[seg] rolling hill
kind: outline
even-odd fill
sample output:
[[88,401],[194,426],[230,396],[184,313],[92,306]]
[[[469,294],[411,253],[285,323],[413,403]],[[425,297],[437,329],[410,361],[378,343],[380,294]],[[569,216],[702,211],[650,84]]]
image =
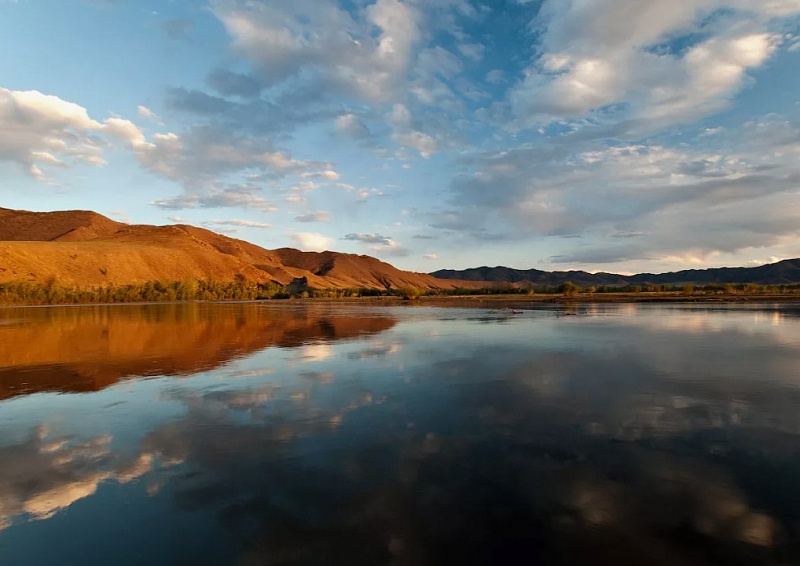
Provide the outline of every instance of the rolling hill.
[[0,208],[0,282],[27,281],[46,283],[53,281],[77,287],[135,284],[150,281],[181,281],[190,279],[228,281],[275,282],[284,285],[299,281],[314,289],[361,287],[376,289],[400,288],[409,285],[427,289],[442,289],[480,286],[470,282],[448,281],[423,274],[403,271],[370,256],[331,252],[305,252],[287,248],[271,251],[242,240],[227,237],[205,229],[187,225],[152,226],[123,224],[91,211],[32,212]]

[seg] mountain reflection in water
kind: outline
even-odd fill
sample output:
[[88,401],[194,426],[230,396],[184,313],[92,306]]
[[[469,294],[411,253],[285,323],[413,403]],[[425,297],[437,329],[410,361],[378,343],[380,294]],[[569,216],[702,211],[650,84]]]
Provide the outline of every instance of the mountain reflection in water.
[[[196,375],[185,379],[129,380],[96,393],[22,395],[0,402],[0,563],[5,564],[678,564],[791,564],[800,562],[800,492],[795,487],[800,467],[800,320],[788,307],[708,308],[673,306],[594,306],[568,317],[553,316],[559,311],[527,310],[519,315],[468,309],[316,307],[275,308],[258,305],[193,305],[131,315],[113,309],[65,321],[67,334],[81,326],[125,328],[124,316],[143,329],[163,323],[165,332],[115,347],[118,375],[189,374],[193,347],[196,351]],[[61,315],[19,310],[1,332],[27,330],[65,348],[38,361],[22,340],[7,351],[19,368],[63,365],[90,368],[104,358],[90,342],[75,342],[85,358],[68,357],[70,339],[57,339]],[[162,360],[162,371],[135,362],[151,353],[144,344],[159,348],[149,360]],[[174,346],[182,332],[188,333],[185,349]]]
[[169,304],[13,309],[0,309],[0,399],[19,394],[43,391],[81,392],[99,390],[129,376],[184,375],[215,368],[235,358],[272,346],[289,347],[315,340],[333,340],[384,331],[396,323],[390,316],[319,316],[319,312],[305,307],[278,310],[265,308],[253,303],[234,304]]

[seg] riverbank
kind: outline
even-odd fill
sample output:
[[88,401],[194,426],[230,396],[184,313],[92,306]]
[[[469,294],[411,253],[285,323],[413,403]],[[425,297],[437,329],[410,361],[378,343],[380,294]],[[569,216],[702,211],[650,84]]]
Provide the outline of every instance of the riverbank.
[[735,294],[694,294],[689,295],[678,293],[641,292],[643,293],[589,293],[570,295],[557,294],[519,295],[497,295],[487,296],[483,295],[463,296],[425,296],[415,300],[421,303],[442,303],[451,304],[459,302],[471,303],[484,302],[491,304],[500,303],[557,303],[561,304],[582,303],[633,303],[666,302],[684,303],[691,302],[714,303],[753,303],[777,301],[783,302],[787,301],[800,302],[800,294],[796,293],[758,294],[751,295]]
[[344,289],[315,289],[304,286],[282,286],[275,283],[259,284],[241,281],[229,282],[189,280],[177,282],[152,281],[134,285],[114,286],[91,288],[74,288],[54,282],[44,285],[33,282],[12,282],[0,284],[0,306],[35,306],[93,304],[203,302],[232,301],[272,301],[382,303],[409,303],[430,305],[469,306],[507,304],[521,305],[530,304],[685,302],[726,302],[737,303],[775,301],[800,301],[800,285],[764,286],[751,284],[727,285],[711,284],[704,286],[685,285],[680,288],[625,288],[620,290],[604,288],[598,289],[563,285],[558,287],[533,290],[487,288],[476,291],[463,289],[451,290],[430,290],[408,287],[397,289],[352,288]]

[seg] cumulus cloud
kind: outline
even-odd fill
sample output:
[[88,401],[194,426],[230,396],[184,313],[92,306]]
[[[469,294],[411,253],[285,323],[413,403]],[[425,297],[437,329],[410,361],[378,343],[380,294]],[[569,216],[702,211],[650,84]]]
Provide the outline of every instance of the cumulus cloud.
[[[562,119],[581,118],[604,112],[616,120],[632,121],[636,127],[645,131],[695,119],[723,109],[747,81],[748,71],[761,67],[773,54],[781,41],[780,35],[772,31],[771,20],[777,16],[787,16],[800,13],[800,6],[795,2],[764,3],[753,0],[742,0],[733,3],[716,0],[692,0],[676,4],[667,0],[656,0],[644,3],[627,0],[549,1],[543,4],[533,26],[543,31],[536,58],[510,96],[516,115],[530,125]],[[676,51],[673,46],[676,39],[683,39],[688,46]]]
[[[247,179],[262,183],[291,175],[336,180],[339,176],[328,163],[296,160],[286,152],[275,149],[267,140],[209,125],[193,127],[182,133],[158,133],[147,139],[141,129],[131,121],[115,116],[102,122],[92,119],[84,107],[37,91],[12,91],[0,88],[0,159],[17,163],[37,180],[47,180],[45,171],[50,168],[67,166],[73,161],[99,166],[106,164],[102,153],[113,143],[121,143],[132,151],[144,168],[159,176],[181,184],[186,190],[184,195],[153,201],[156,206],[172,209],[207,207],[241,206],[264,210],[275,210],[260,193],[261,188]],[[219,179],[238,174],[240,183],[224,185]],[[154,117],[153,112],[141,105],[138,109],[140,116]]]
[[318,233],[299,232],[293,234],[290,236],[293,242],[303,251],[310,251],[321,252],[329,249],[333,241],[333,239]]
[[321,76],[323,88],[369,100],[387,100],[399,90],[412,58],[412,49],[420,35],[418,15],[413,5],[396,0],[380,0],[353,13],[341,8],[334,3],[311,0],[283,0],[267,3],[248,3],[232,0],[218,0],[212,3],[212,9],[233,39],[234,47],[252,61],[261,80],[270,86],[307,73]]
[[15,91],[0,87],[0,160],[12,162],[21,166],[36,180],[47,180],[45,171],[52,168],[66,167],[76,162],[97,166],[106,164],[103,154],[110,141],[121,139],[127,142],[136,143],[144,139],[140,130],[131,122],[118,118],[109,118],[102,123],[90,117],[86,109],[79,105],[38,91]]

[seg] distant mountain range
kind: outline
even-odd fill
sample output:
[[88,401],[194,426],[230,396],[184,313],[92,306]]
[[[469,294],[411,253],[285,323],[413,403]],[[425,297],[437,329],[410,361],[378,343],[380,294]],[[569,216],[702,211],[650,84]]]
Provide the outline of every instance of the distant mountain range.
[[196,280],[274,282],[284,285],[299,284],[316,289],[368,288],[382,290],[414,286],[422,289],[443,290],[459,288],[556,286],[568,280],[580,286],[623,286],[629,284],[735,283],[782,284],[800,283],[800,258],[752,268],[722,268],[627,276],[608,273],[593,274],[583,271],[564,271],[518,270],[505,267],[483,267],[458,271],[442,270],[429,274],[404,271],[370,256],[327,251],[319,253],[286,248],[271,250],[201,228],[183,224],[161,226],[124,224],[90,211],[33,212],[0,208],[0,283],[10,281],[54,282],[81,287],[136,284],[151,281],[173,281]]
[[800,259],[790,259],[770,264],[754,267],[696,269],[658,274],[645,273],[633,275],[622,275],[602,272],[593,274],[583,271],[555,271],[551,272],[534,269],[520,270],[500,266],[496,267],[481,267],[462,270],[440,270],[429,274],[439,279],[489,282],[495,284],[501,283],[521,287],[546,286],[556,286],[568,281],[583,286],[616,286],[648,284],[681,284],[692,283],[697,284],[720,283],[754,283],[764,285],[776,285],[800,283]]

